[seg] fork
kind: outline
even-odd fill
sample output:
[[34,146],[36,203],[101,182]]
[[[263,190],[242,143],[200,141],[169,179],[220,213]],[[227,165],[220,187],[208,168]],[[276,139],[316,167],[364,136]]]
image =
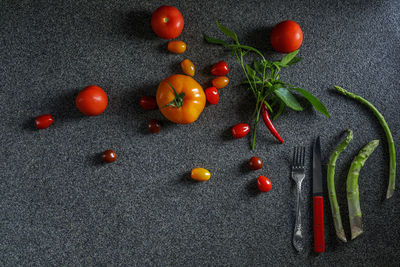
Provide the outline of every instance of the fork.
[[295,248],[298,252],[302,251],[304,247],[302,228],[301,211],[301,188],[302,182],[305,177],[305,170],[304,166],[305,158],[305,147],[295,147],[293,155],[293,162],[291,171],[291,175],[292,179],[296,182],[297,193],[296,212],[296,218],[293,239],[293,244]]

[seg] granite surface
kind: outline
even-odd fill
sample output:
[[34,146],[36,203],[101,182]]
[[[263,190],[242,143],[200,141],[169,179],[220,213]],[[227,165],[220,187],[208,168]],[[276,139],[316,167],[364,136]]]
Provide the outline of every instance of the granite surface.
[[[361,105],[334,92],[333,85],[338,84],[372,101],[384,115],[400,148],[400,119],[398,109],[400,98],[400,1],[226,1],[0,1],[0,147],[0,266],[11,266],[249,266],[398,266],[400,254],[400,194],[397,189],[393,198],[384,201],[388,174],[388,151],[383,130],[371,112]],[[307,105],[304,112],[286,111],[275,123],[286,143],[280,146],[262,125],[258,128],[256,151],[249,150],[250,136],[236,141],[230,137],[229,128],[238,122],[248,122],[255,102],[249,92],[242,84],[243,74],[230,53],[203,41],[202,32],[224,39],[214,24],[217,19],[236,31],[242,43],[257,47],[270,59],[282,57],[271,49],[268,38],[273,25],[288,18],[297,21],[305,32],[300,54],[305,60],[281,72],[281,79],[307,89],[323,101],[332,115],[329,120]],[[324,165],[347,127],[354,130],[354,139],[338,161],[336,183],[345,230],[350,237],[345,190],[346,175],[351,160],[361,147],[374,138],[383,141],[362,169],[359,182],[365,232],[358,238],[344,245],[336,239],[327,198],[325,202],[326,252],[317,256],[313,251],[310,151],[312,142],[317,135],[321,136]],[[220,60],[226,60],[231,69],[229,75],[231,82],[221,93],[220,104],[208,106],[197,121],[189,126],[170,123],[157,111],[143,111],[137,103],[142,95],[154,95],[159,81],[174,73],[180,73],[179,62],[189,57],[198,69],[195,79],[205,87],[210,84],[209,66]],[[298,254],[291,245],[294,221],[295,189],[289,175],[292,149],[295,145],[307,146],[307,175],[303,186],[305,237],[305,252]],[[150,27],[151,12],[164,3],[179,8],[185,19],[185,27],[179,39],[186,41],[189,49],[182,55],[169,54],[166,48],[167,41],[157,38]],[[109,96],[109,105],[105,113],[96,117],[85,117],[74,107],[74,99],[78,91],[90,83],[103,87]],[[189,172],[195,166],[207,168],[213,173],[209,182],[197,183],[190,181]],[[52,113],[56,122],[46,130],[35,130],[33,118],[45,113]],[[256,177],[261,174],[270,177],[274,187],[269,193],[259,194],[256,188]],[[152,118],[163,120],[164,126],[159,135],[148,134],[146,124]],[[114,149],[119,157],[113,164],[102,164],[99,156],[105,149]],[[264,160],[264,168],[257,171],[247,170],[247,160],[255,154]]]

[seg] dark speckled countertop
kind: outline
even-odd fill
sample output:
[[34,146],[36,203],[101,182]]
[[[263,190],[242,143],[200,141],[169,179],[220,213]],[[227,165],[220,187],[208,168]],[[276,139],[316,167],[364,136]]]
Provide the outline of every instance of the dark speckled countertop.
[[[398,266],[400,253],[400,194],[397,189],[391,200],[383,201],[386,192],[388,172],[388,152],[384,134],[377,121],[368,109],[333,92],[333,85],[338,84],[372,101],[384,115],[392,130],[395,142],[400,146],[400,121],[398,108],[400,100],[400,1],[394,1],[50,1],[1,1],[0,6],[0,146],[0,266],[104,266],[108,265],[147,266]],[[281,78],[308,90],[324,102],[332,115],[329,120],[308,106],[302,113],[287,110],[275,123],[286,143],[280,146],[260,124],[255,152],[249,149],[250,137],[237,140],[230,139],[229,130],[233,124],[249,121],[254,102],[246,87],[239,84],[244,78],[233,57],[220,47],[206,44],[201,36],[203,32],[222,38],[214,23],[217,19],[236,31],[242,43],[257,47],[270,58],[281,58],[270,47],[268,37],[273,24],[288,19],[296,20],[305,32],[300,54],[305,60],[281,72]],[[345,192],[345,180],[350,161],[362,146],[373,139],[383,140],[362,170],[359,181],[365,233],[355,240],[343,245],[336,239],[327,198],[325,202],[326,252],[320,255],[313,253],[311,186],[311,143],[317,135],[321,136],[323,161],[324,165],[347,127],[354,130],[354,139],[339,159],[336,176],[338,196],[347,235],[349,230]],[[198,69],[195,79],[205,87],[210,84],[209,65],[225,59],[231,68],[229,75],[231,82],[221,93],[220,104],[206,108],[199,119],[191,125],[177,125],[167,122],[158,111],[145,112],[137,105],[141,95],[155,95],[158,83],[167,76],[180,71],[178,62],[189,57]],[[294,221],[295,189],[289,175],[292,147],[299,144],[307,147],[307,175],[303,186],[306,244],[305,252],[298,254],[291,245]],[[166,48],[167,41],[157,38],[150,27],[151,13],[163,3],[179,7],[185,19],[185,27],[179,39],[187,42],[188,50],[182,55],[169,54]],[[109,96],[109,105],[105,113],[96,117],[84,117],[74,107],[74,98],[78,91],[90,83],[103,87]],[[212,179],[204,183],[191,183],[188,173],[197,165],[212,171]],[[53,113],[56,122],[47,130],[39,131],[33,128],[33,118],[44,113]],[[274,188],[267,194],[257,194],[255,179],[260,174],[270,177]],[[106,149],[114,149],[119,157],[116,162],[106,165],[99,162],[99,154]],[[247,160],[255,154],[264,160],[263,170],[250,172],[246,166]],[[164,127],[158,135],[148,134],[146,124],[152,118],[163,120]]]

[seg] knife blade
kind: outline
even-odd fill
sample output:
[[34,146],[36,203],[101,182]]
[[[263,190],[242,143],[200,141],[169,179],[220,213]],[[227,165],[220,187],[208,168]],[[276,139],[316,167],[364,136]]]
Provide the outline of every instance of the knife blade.
[[321,154],[321,150],[320,137],[318,136],[315,141],[313,148],[313,200],[314,234],[314,252],[320,253],[325,251],[324,225],[324,219],[323,196],[323,180],[322,175]]

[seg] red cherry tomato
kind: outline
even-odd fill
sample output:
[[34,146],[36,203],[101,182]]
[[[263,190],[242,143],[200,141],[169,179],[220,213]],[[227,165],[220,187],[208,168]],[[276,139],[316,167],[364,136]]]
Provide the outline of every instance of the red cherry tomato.
[[148,124],[148,128],[151,133],[156,133],[160,132],[161,128],[161,122],[157,121],[159,120],[151,119],[153,120],[150,120]]
[[104,112],[108,104],[108,98],[106,94],[103,89],[98,86],[92,85],[86,87],[81,91],[79,93],[75,100],[77,108],[84,114],[88,116],[96,116]]
[[229,71],[229,69],[227,63],[224,61],[220,61],[212,66],[211,70],[211,74],[217,76],[222,76],[226,75]]
[[183,30],[184,24],[184,19],[182,15],[178,9],[172,6],[162,6],[156,9],[152,15],[151,22],[152,27],[154,32],[160,37],[164,39],[173,39],[179,36]]
[[102,156],[102,160],[107,163],[111,163],[115,161],[117,157],[115,151],[111,150],[107,150],[103,152]]
[[142,108],[146,110],[154,110],[156,108],[157,104],[155,98],[151,96],[143,96],[140,100],[140,102],[139,103]]
[[38,129],[45,129],[49,127],[54,121],[53,116],[49,114],[45,114],[45,115],[38,116],[35,120],[35,124]]
[[233,137],[237,139],[242,138],[248,134],[250,130],[250,128],[249,124],[245,123],[240,123],[232,127],[232,133]]
[[266,177],[261,175],[257,179],[257,183],[258,189],[262,192],[267,192],[271,190],[272,188],[272,184],[270,180]]
[[263,161],[260,158],[256,157],[252,157],[249,162],[249,165],[250,169],[255,170],[261,169],[263,165]]
[[276,25],[271,32],[270,41],[273,47],[276,51],[284,53],[288,53],[292,52],[296,50],[301,46],[303,39],[303,33],[299,25],[295,22],[290,20],[286,20]]
[[210,104],[215,105],[219,102],[219,95],[218,91],[216,87],[210,87],[206,89],[205,92],[207,100]]

